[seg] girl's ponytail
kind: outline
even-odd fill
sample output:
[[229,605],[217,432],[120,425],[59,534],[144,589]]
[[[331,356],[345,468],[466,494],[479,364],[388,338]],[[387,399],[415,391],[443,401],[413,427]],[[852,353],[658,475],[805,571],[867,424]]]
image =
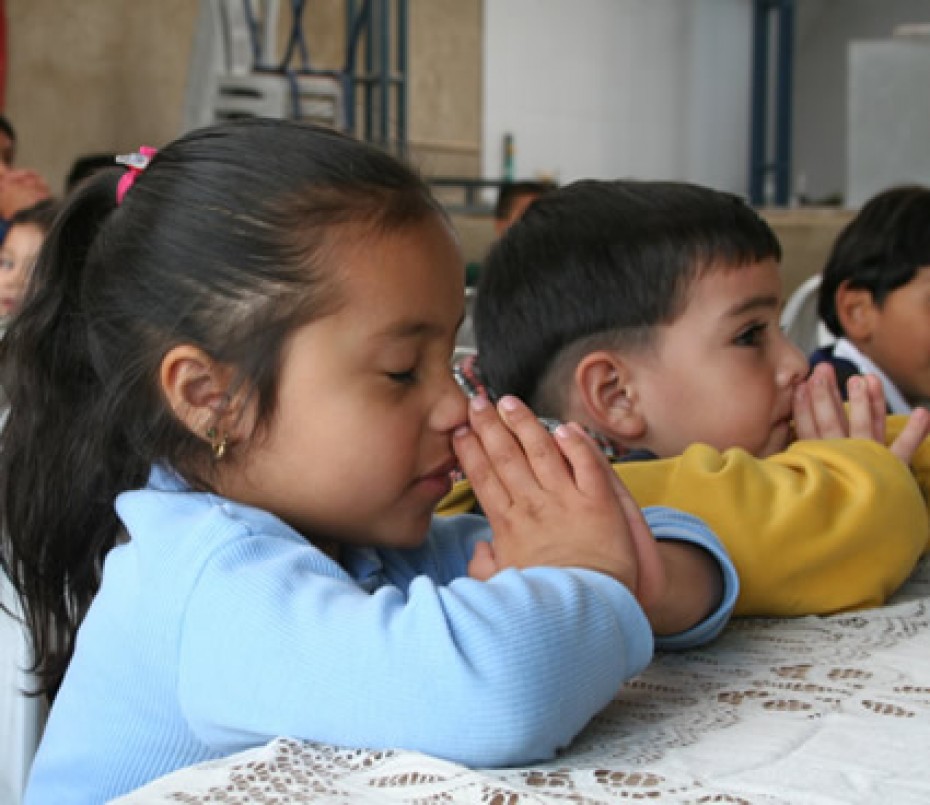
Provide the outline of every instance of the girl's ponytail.
[[0,381],[10,409],[0,439],[0,561],[23,602],[26,623],[32,638],[39,692],[54,696],[71,654],[76,629],[98,586],[103,556],[117,538],[118,524],[113,508],[114,491],[104,451],[107,442],[99,422],[94,422],[95,401],[102,389],[91,361],[82,296],[89,251],[116,205],[117,171],[106,171],[75,193],[58,215],[43,244],[21,313],[14,318],[0,345]]

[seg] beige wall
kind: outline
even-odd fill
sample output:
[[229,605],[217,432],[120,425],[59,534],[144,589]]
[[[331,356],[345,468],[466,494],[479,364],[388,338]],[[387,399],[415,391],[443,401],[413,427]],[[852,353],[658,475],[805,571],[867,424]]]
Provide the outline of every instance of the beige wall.
[[20,141],[19,164],[40,169],[56,192],[60,190],[70,164],[76,155],[96,151],[126,151],[144,143],[158,145],[178,134],[187,67],[197,6],[192,0],[161,0],[151,3],[96,0],[65,2],[58,0],[7,0],[8,46],[7,113],[17,129]]
[[[140,144],[161,145],[180,133],[188,67],[199,0],[7,0],[8,42],[7,112],[20,137],[19,164],[39,169],[58,193],[74,157],[87,152],[130,151]],[[408,48],[408,135],[412,157],[427,173],[477,175],[480,167],[481,95],[481,0],[410,0]],[[344,43],[344,0],[314,0],[305,16],[305,33],[316,67],[334,67],[342,64]],[[281,30],[287,29],[289,3],[281,0]]]
[[[9,57],[6,110],[21,136],[19,164],[37,167],[59,192],[74,156],[93,151],[128,151],[140,144],[160,145],[180,133],[188,64],[200,0],[7,0]],[[482,27],[482,0],[409,0],[408,131],[411,158],[428,174],[476,176],[480,174]],[[787,291],[821,267],[832,240],[852,213],[832,210],[765,211],[784,244]],[[344,0],[313,0],[305,17],[305,33],[316,67],[338,67],[344,59]],[[490,219],[460,216],[457,220],[467,258],[480,261],[493,235]],[[281,0],[281,34],[286,33],[289,3]]]

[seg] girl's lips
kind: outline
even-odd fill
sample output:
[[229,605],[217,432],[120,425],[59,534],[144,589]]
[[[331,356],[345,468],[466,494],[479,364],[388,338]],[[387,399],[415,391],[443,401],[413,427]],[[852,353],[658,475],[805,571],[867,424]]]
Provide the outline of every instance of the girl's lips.
[[453,480],[452,476],[458,466],[457,462],[453,459],[451,459],[430,472],[419,477],[415,484],[422,489],[428,490],[440,498],[448,494],[451,489]]
[[453,482],[451,473],[433,474],[423,476],[417,481],[416,486],[431,498],[435,498],[437,502],[447,495],[451,492]]

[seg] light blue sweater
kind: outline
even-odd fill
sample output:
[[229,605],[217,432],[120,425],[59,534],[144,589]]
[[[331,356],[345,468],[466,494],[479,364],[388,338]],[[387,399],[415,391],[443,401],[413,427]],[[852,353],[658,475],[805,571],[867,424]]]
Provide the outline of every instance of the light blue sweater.
[[[414,749],[474,766],[516,765],[552,757],[650,660],[654,641],[643,613],[628,589],[605,575],[581,569],[536,568],[504,571],[485,583],[467,578],[466,567],[476,541],[490,536],[484,519],[467,515],[434,521],[427,542],[419,549],[390,551],[355,550],[341,567],[274,516],[212,495],[189,491],[175,475],[156,468],[147,488],[120,495],[116,507],[132,539],[107,555],[101,587],[79,632],[75,654],[51,713],[25,796],[30,805],[104,802],[178,768],[262,744],[279,735],[349,746]],[[675,641],[684,646],[713,638],[725,624],[737,595],[736,573],[716,539],[699,520],[678,512],[653,508],[646,515],[656,536],[696,541],[717,555],[725,574],[725,598],[711,618]]]

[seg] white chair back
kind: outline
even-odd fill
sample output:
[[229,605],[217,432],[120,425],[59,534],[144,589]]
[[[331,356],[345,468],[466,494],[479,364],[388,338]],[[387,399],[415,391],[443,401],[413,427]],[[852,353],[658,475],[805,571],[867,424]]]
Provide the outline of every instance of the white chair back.
[[789,297],[781,315],[780,324],[787,337],[794,343],[808,356],[818,348],[832,343],[835,339],[818,316],[817,305],[821,277],[819,274],[808,278]]

